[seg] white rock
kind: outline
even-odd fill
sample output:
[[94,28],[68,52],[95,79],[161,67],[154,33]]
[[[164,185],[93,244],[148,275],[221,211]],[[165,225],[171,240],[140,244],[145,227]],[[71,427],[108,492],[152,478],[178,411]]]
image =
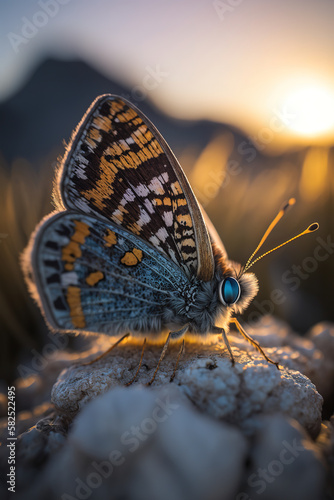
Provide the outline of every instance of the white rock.
[[[220,342],[213,345],[200,346],[191,345],[187,349],[176,375],[175,382],[179,384],[181,390],[198,409],[214,418],[226,421],[240,427],[249,436],[258,428],[258,415],[282,413],[295,419],[314,436],[319,432],[321,421],[322,398],[308,378],[296,371],[277,368],[266,361],[257,353],[249,356],[238,349],[234,348],[236,363],[233,367],[230,358],[223,356]],[[82,408],[91,400],[113,388],[122,385],[131,378],[130,365],[140,353],[137,346],[127,345],[122,356],[121,347],[116,354],[103,358],[95,364],[86,366],[74,366],[62,372],[52,391],[52,400],[59,412],[74,413]],[[178,349],[163,362],[153,387],[165,386],[173,369]],[[160,352],[160,346],[152,346],[146,359],[149,370],[141,369],[137,383],[149,381],[153,372]],[[196,352],[195,347],[201,350],[201,359]],[[271,357],[273,352],[267,352]]]
[[282,369],[277,371],[276,367],[258,359],[246,359],[240,360],[238,365],[232,367],[228,360],[217,358],[213,369],[208,369],[213,360],[209,359],[202,359],[194,361],[192,365],[177,375],[177,381],[181,388],[197,408],[206,413],[239,426],[247,435],[251,435],[259,426],[259,415],[274,414],[280,413],[294,418],[313,435],[317,435],[320,429],[321,419],[322,397],[318,394],[314,385],[304,376],[298,372]]
[[107,500],[120,496],[134,500],[201,500],[205,498],[209,500],[233,499],[240,485],[247,448],[247,442],[240,432],[226,424],[218,423],[194,410],[183,398],[178,389],[172,385],[168,389],[152,390],[140,387],[127,388],[116,388],[88,403],[78,416],[70,433],[68,442],[58,457],[50,464],[44,481],[34,493],[36,500],[47,497],[58,498],[65,494],[78,498],[80,494],[94,499]]
[[323,397],[331,401],[331,409],[333,412],[334,384],[334,325],[332,324],[323,322],[316,325],[308,332],[308,336],[320,355],[318,355],[319,363],[320,366],[315,367],[312,375],[310,375]]
[[296,421],[279,416],[274,417],[263,417],[261,429],[255,437],[255,445],[252,449],[251,458],[251,465],[245,479],[243,491],[244,497],[239,493],[241,499],[265,498],[267,500],[294,500],[299,499],[312,500],[324,498],[325,470],[317,447],[309,438],[301,427]]

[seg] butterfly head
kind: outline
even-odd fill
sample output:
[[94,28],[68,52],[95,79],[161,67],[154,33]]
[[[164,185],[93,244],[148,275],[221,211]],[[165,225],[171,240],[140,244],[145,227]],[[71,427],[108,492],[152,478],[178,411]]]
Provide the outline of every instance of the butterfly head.
[[220,278],[218,285],[218,295],[220,303],[231,312],[240,313],[244,311],[258,292],[258,281],[254,273],[242,273],[241,265],[235,262],[228,261],[228,269],[226,273],[226,266],[225,268],[225,272],[222,278]]

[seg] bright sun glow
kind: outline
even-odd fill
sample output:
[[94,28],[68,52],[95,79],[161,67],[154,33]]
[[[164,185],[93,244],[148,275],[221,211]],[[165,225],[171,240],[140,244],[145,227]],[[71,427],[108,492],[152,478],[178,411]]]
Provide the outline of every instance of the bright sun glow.
[[291,131],[304,136],[317,136],[329,132],[334,129],[334,92],[324,87],[318,86],[309,86],[311,87],[300,88],[288,94],[284,104],[285,108],[288,112],[290,117],[288,124],[287,124]]

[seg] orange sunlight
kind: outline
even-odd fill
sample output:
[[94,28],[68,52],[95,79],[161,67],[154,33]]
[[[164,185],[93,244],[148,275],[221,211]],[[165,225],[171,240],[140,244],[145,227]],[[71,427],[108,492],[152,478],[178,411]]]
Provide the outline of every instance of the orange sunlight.
[[305,137],[313,137],[323,135],[334,132],[334,91],[322,85],[315,85],[298,88],[292,91],[287,96],[284,103],[286,107],[291,113],[292,118],[288,126],[292,132]]

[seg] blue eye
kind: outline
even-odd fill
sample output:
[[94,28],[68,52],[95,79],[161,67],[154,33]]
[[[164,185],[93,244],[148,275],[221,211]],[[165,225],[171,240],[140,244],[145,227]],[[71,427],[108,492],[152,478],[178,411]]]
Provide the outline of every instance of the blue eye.
[[225,305],[231,305],[235,303],[239,299],[241,291],[240,286],[237,280],[231,277],[228,277],[221,282],[219,288],[219,295],[221,302]]

